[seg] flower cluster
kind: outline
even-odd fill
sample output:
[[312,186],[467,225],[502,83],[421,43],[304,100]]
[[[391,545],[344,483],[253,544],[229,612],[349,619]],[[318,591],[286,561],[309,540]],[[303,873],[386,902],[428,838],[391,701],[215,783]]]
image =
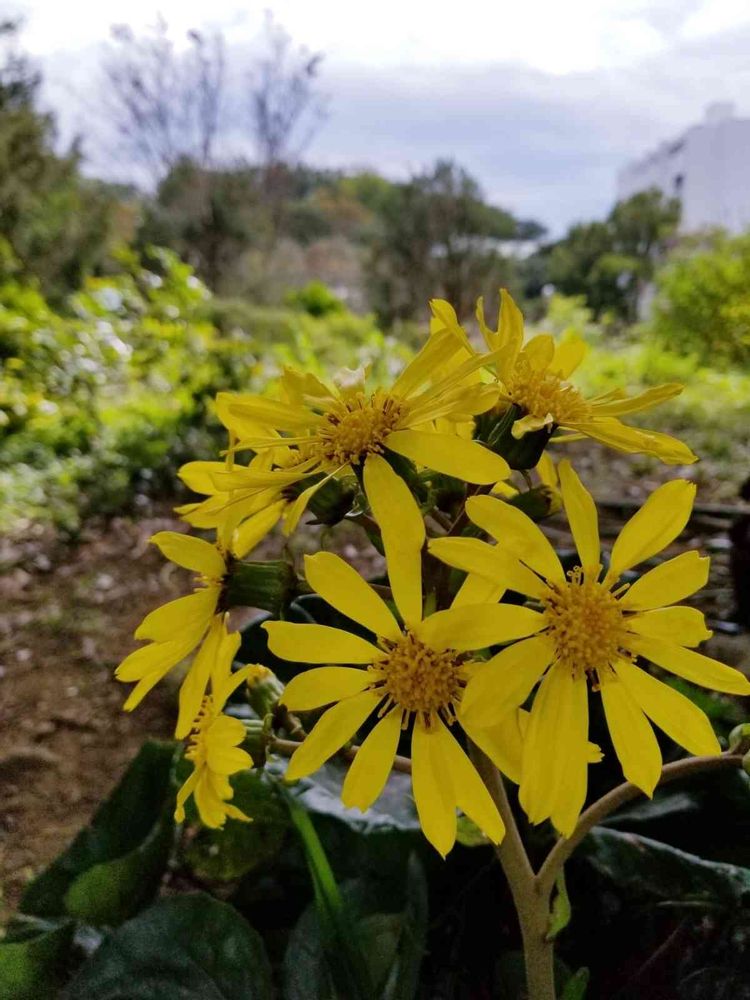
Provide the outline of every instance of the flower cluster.
[[[504,835],[503,819],[476,766],[482,754],[519,787],[519,801],[533,824],[549,819],[564,836],[572,834],[586,799],[588,767],[602,752],[588,740],[591,698],[600,698],[613,747],[627,779],[651,796],[663,764],[653,725],[694,755],[717,754],[720,744],[702,710],[653,671],[662,669],[706,688],[740,695],[750,693],[745,676],[695,650],[710,634],[699,610],[679,604],[706,583],[709,562],[692,549],[636,573],[675,541],[690,517],[696,488],[681,478],[659,487],[624,527],[607,557],[601,552],[596,505],[569,462],[550,458],[566,441],[587,438],[626,453],[640,452],[680,466],[696,461],[689,447],[664,434],[627,425],[622,419],[678,394],[680,385],[661,385],[632,398],[622,390],[587,400],[569,379],[586,354],[584,342],[569,337],[558,343],[546,333],[525,339],[521,313],[504,290],[496,332],[487,327],[481,300],[476,314],[484,346],[476,346],[447,303],[435,300],[429,339],[391,386],[368,386],[366,372],[347,371],[329,384],[308,373],[285,370],[274,397],[220,394],[216,408],[230,438],[223,461],[190,462],[180,476],[201,499],[178,510],[190,526],[213,532],[214,542],[165,531],[152,539],[169,559],[196,574],[196,590],[147,615],[135,636],[148,642],[119,665],[117,679],[137,683],[124,706],[131,710],[172,667],[193,656],[181,686],[176,736],[186,738],[193,772],[178,795],[178,820],[191,793],[207,826],[245,817],[232,803],[231,775],[252,765],[243,722],[223,712],[230,693],[260,675],[257,667],[233,664],[241,642],[229,612],[242,604],[275,612],[265,624],[270,652],[281,660],[312,665],[271,690],[267,749],[291,742],[276,739],[275,728],[300,741],[285,772],[287,782],[307,777],[344,749],[351,762],[342,787],[343,804],[366,811],[381,794],[398,755],[409,759],[414,800],[424,834],[443,856],[454,846],[459,810],[497,844]],[[308,509],[326,525],[349,518],[386,558],[387,585],[372,586],[346,560],[323,550],[305,559],[303,583],[286,564],[252,563],[245,558],[279,522],[288,536]],[[352,624],[352,629],[285,620],[285,606],[302,590],[312,591]],[[578,552],[575,565],[566,569],[537,521],[562,505]],[[523,470],[522,482],[510,483],[514,470]]]

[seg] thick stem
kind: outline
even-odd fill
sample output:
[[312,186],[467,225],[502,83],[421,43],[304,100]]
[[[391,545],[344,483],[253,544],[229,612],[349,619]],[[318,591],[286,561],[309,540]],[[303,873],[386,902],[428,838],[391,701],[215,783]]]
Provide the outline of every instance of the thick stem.
[[[620,807],[644,793],[636,786],[626,781],[604,795],[581,814],[576,828],[570,837],[558,840],[547,857],[537,876],[537,882],[543,892],[549,894],[562,867],[591,829]],[[721,769],[743,767],[743,754],[725,753],[719,756],[691,757],[673,762],[663,767],[658,786],[668,782],[695,775]]]
[[507,879],[518,917],[522,937],[526,974],[528,1000],[555,1000],[553,943],[548,938],[550,892],[544,892],[535,877],[519,832],[507,795],[503,780],[497,769],[480,749],[470,742],[469,748],[472,759],[495,803],[506,827],[505,838],[496,848],[496,853]]

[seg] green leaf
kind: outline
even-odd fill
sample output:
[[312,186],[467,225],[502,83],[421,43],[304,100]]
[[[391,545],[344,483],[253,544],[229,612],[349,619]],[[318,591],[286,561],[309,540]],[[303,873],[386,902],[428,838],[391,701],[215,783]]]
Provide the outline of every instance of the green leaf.
[[555,882],[556,892],[552,900],[550,918],[547,936],[547,941],[553,941],[570,922],[572,911],[566,885],[564,871],[561,870]]
[[170,784],[176,744],[150,741],[143,746],[112,794],[99,809],[88,827],[81,831],[69,847],[27,887],[21,901],[20,912],[43,917],[70,915],[92,925],[118,924],[135,912],[155,894],[168,858],[173,836],[173,792]]
[[607,828],[598,828],[591,832],[579,849],[596,870],[635,896],[665,903],[732,909],[750,902],[750,869],[719,862],[709,861],[648,838]]
[[244,771],[233,777],[234,796],[232,802],[253,820],[249,823],[228,819],[223,829],[200,828],[185,849],[184,858],[189,867],[200,877],[220,881],[232,881],[271,862],[282,849],[286,832],[290,826],[288,811],[274,786],[261,771]]
[[42,997],[53,995],[62,982],[65,961],[73,938],[74,925],[71,919],[53,922],[31,920],[26,927],[17,919],[9,930],[8,938],[0,944],[0,996],[14,1000],[38,1000]]
[[582,967],[568,979],[561,995],[561,1000],[584,1000],[587,991],[590,975],[588,968]]
[[65,1000],[273,1000],[270,966],[262,939],[235,909],[199,891],[162,900],[114,932],[83,967],[64,993]]

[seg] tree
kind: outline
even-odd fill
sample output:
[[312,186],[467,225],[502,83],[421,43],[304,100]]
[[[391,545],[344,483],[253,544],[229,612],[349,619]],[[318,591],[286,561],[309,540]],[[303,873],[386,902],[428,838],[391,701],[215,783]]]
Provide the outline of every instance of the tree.
[[38,110],[37,99],[41,77],[17,47],[18,25],[12,21],[0,24],[0,218],[0,236],[8,242],[24,274],[38,278],[46,295],[58,300],[81,283],[82,276],[96,267],[106,251],[114,199],[105,185],[83,178],[79,171],[80,154],[76,143],[62,157],[55,152],[55,125],[53,117]]
[[552,248],[549,258],[549,278],[562,293],[570,295],[585,295],[589,305],[598,316],[608,311],[629,322],[637,320],[638,306],[643,290],[653,279],[656,268],[663,257],[679,221],[679,201],[665,198],[659,190],[653,189],[616,204],[605,221],[573,226],[565,237]]
[[517,222],[510,213],[485,202],[479,185],[465,170],[451,161],[436,162],[432,170],[414,177],[406,184],[394,186],[388,196],[376,187],[380,225],[372,241],[367,272],[371,299],[380,318],[386,325],[397,319],[412,319],[423,311],[428,300],[436,295],[444,296],[454,304],[460,316],[469,314],[479,294],[494,294],[500,284],[513,284],[515,266],[502,252],[501,242],[517,238]]

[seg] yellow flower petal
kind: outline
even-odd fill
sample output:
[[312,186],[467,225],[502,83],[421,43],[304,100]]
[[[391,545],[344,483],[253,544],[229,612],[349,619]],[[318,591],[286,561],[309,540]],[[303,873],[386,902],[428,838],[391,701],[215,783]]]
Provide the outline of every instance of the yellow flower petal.
[[367,718],[376,708],[382,700],[381,696],[369,691],[364,691],[338,703],[324,713],[292,757],[286,772],[286,781],[297,780],[314,772],[352,738]]
[[534,336],[526,343],[522,353],[523,358],[535,369],[540,370],[547,368],[551,365],[555,354],[555,342],[553,337],[549,334],[542,333]]
[[415,626],[422,618],[422,587],[421,552],[425,539],[424,522],[414,499],[405,483],[381,456],[370,454],[364,464],[364,487],[374,516],[381,530],[390,584],[396,606],[406,626]]
[[677,439],[665,434],[634,428],[624,424],[615,417],[602,417],[588,421],[572,422],[564,426],[626,453],[643,453],[651,455],[667,464],[676,465],[691,464],[697,460],[697,456],[684,444]]
[[552,816],[561,801],[565,800],[562,819],[558,814],[556,822],[561,833],[569,837],[585,800],[588,762],[588,715],[587,686],[585,677],[574,679],[566,668],[555,666],[547,672],[534,701],[524,739],[520,802],[532,823],[537,824]]
[[226,466],[224,462],[195,461],[183,465],[179,470],[178,475],[188,488],[194,492],[202,494],[212,494],[216,492],[216,488],[213,478],[214,473],[226,472]]
[[176,807],[174,815],[175,820],[179,823],[184,822],[185,818],[185,803],[194,790],[197,784],[199,776],[198,772],[194,769],[178,791],[176,797]]
[[673,740],[694,755],[712,755],[720,753],[720,745],[705,714],[686,697],[629,662],[622,660],[614,665],[617,676],[647,716]]
[[664,484],[652,493],[640,509],[630,518],[621,531],[612,549],[608,579],[615,579],[628,570],[666,548],[681,532],[689,520],[695,498],[696,486],[685,480],[674,480]]
[[392,387],[392,393],[398,397],[407,398],[411,396],[421,387],[433,378],[435,370],[455,357],[462,349],[461,341],[448,331],[444,331],[433,334],[397,378]]
[[506,591],[504,586],[486,578],[473,574],[468,574],[455,595],[451,606],[456,607],[486,603],[491,604],[497,603]]
[[427,729],[419,717],[415,721],[412,736],[412,785],[415,802],[422,830],[427,839],[445,859],[455,843],[457,825],[456,814],[456,804],[440,737],[436,728]]
[[215,611],[220,592],[218,586],[208,586],[189,595],[167,603],[147,615],[134,634],[136,639],[148,639],[158,642],[166,642],[183,635],[187,641],[188,635],[193,636],[195,645],[207,628]]
[[270,399],[266,397],[246,395],[228,406],[230,428],[234,429],[233,418],[237,417],[257,422],[279,430],[290,431],[302,431],[310,429],[321,420],[319,416],[305,407]]
[[574,469],[568,460],[563,460],[558,467],[562,497],[566,514],[581,562],[584,571],[598,570],[600,562],[600,547],[597,510],[591,494],[585,489]]
[[182,637],[167,642],[159,643],[152,643],[135,650],[125,658],[115,670],[115,676],[118,681],[126,683],[139,680],[148,675],[156,672],[163,676],[174,666],[190,653],[197,643],[191,636]]
[[[209,743],[207,754],[207,764],[214,773],[229,775],[251,768],[253,764],[251,756],[245,751],[237,746],[213,745]],[[239,720],[233,718],[231,721],[239,723],[244,733],[244,728]]]
[[367,628],[377,636],[394,640],[400,638],[401,630],[391,612],[383,600],[366,582],[355,569],[338,556],[327,552],[320,552],[312,556],[305,556],[305,572],[308,583],[323,599],[343,614]]
[[615,416],[643,411],[679,395],[683,390],[684,386],[678,383],[669,383],[653,387],[631,397],[626,396],[612,401],[599,403],[595,401],[591,405],[595,414]]
[[565,574],[554,549],[541,530],[530,518],[517,508],[496,498],[487,496],[476,496],[468,499],[466,503],[467,514],[474,523],[497,540],[501,546],[547,580],[561,583],[565,583]]
[[705,655],[686,649],[674,642],[670,642],[655,638],[637,637],[628,637],[628,648],[675,674],[695,684],[715,690],[733,694],[745,695],[750,694],[750,682],[746,676],[739,671]]
[[[187,736],[200,709],[208,684],[209,677],[225,676],[230,673],[233,660],[241,641],[239,632],[227,633],[224,616],[216,615],[211,622],[208,632],[189,669],[181,686],[179,696],[179,710],[175,733],[176,739],[182,739]],[[222,707],[223,703],[215,707]]]
[[658,743],[651,727],[641,708],[623,683],[616,678],[601,684],[601,693],[608,729],[625,778],[651,797],[661,775],[662,759]]
[[428,543],[428,550],[437,558],[451,566],[492,580],[502,585],[504,589],[510,589],[528,596],[540,598],[549,590],[545,584],[516,558],[499,546],[492,546],[478,539],[458,537],[449,538],[432,538]]
[[412,430],[401,430],[390,433],[385,442],[387,448],[427,468],[477,484],[491,484],[510,476],[510,469],[506,461],[477,442],[462,439],[455,435]]
[[349,808],[357,808],[364,812],[368,809],[381,793],[389,776],[398,745],[401,732],[402,713],[400,709],[394,708],[379,721],[361,745],[349,769],[344,782],[341,795],[343,804]]
[[517,784],[521,781],[522,742],[518,710],[514,710],[503,717],[499,717],[493,725],[485,727],[472,724],[462,711],[459,712],[459,721],[469,737],[495,765],[499,770]]
[[528,608],[514,605],[475,605],[454,607],[434,613],[417,627],[416,632],[421,641],[435,650],[453,649],[460,652],[482,649],[495,644],[508,642],[536,633],[545,627],[546,623],[544,616]]
[[268,621],[262,626],[268,634],[268,644],[271,652],[283,659],[299,662],[318,663],[368,664],[384,659],[386,654],[371,643],[360,637],[333,627],[314,624],[300,624],[277,621]]
[[554,356],[550,364],[550,370],[565,380],[579,367],[588,350],[586,342],[581,338],[575,335],[570,335],[556,345]]
[[462,717],[470,720],[474,725],[483,726],[493,725],[510,711],[522,705],[555,656],[554,646],[546,636],[540,635],[520,641],[502,650],[484,664],[478,666],[467,686],[461,704]]
[[212,786],[208,773],[204,771],[199,774],[194,793],[194,799],[203,825],[213,829],[221,828],[224,824],[226,817],[223,800],[216,792]]
[[505,827],[495,804],[487,788],[465,752],[443,722],[439,718],[436,722],[437,733],[442,745],[442,753],[458,806],[485,834],[495,844],[500,843],[505,833]]
[[513,438],[519,440],[524,437],[527,433],[532,433],[546,427],[551,428],[554,422],[552,415],[553,414],[549,413],[543,416],[536,416],[532,414],[528,414],[514,422],[511,429]]
[[287,501],[279,500],[253,515],[240,524],[235,530],[232,540],[232,552],[237,558],[242,559],[272,530],[281,517],[287,506]]
[[212,579],[220,579],[224,574],[226,570],[224,558],[215,545],[198,538],[172,531],[163,531],[152,536],[149,541],[157,546],[165,557],[175,564],[201,574]]
[[620,607],[624,610],[647,610],[677,603],[703,587],[708,580],[710,561],[709,557],[701,557],[695,549],[674,557],[649,570],[631,585],[627,591],[620,599]]
[[656,609],[626,617],[627,629],[640,635],[690,647],[696,647],[711,637],[713,633],[706,628],[704,614],[694,608],[676,606]]
[[309,711],[339,701],[359,693],[371,684],[371,678],[367,670],[346,667],[327,666],[306,670],[294,676],[286,686],[280,702],[293,711]]

